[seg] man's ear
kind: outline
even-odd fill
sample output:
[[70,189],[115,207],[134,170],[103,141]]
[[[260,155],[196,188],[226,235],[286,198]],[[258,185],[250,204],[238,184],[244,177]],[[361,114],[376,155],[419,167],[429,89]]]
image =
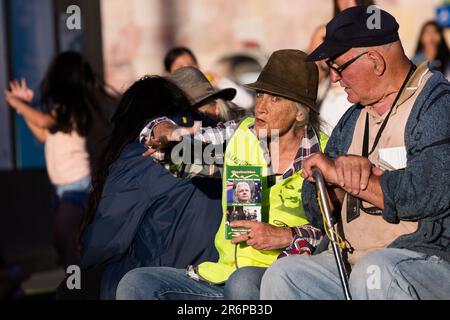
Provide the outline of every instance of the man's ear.
[[374,50],[367,53],[368,57],[372,63],[374,72],[377,76],[382,76],[384,73],[386,69],[386,63],[384,57],[378,52]]

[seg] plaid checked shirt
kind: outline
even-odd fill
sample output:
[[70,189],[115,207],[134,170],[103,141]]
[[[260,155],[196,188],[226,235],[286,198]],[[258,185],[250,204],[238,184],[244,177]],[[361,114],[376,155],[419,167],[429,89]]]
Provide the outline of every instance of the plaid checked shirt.
[[[292,228],[294,236],[292,243],[289,247],[284,250],[280,257],[296,254],[312,254],[315,247],[319,244],[323,237],[322,232],[310,225],[306,225]],[[307,127],[299,149],[293,162],[284,174],[277,176],[276,182],[286,179],[300,171],[303,166],[303,161],[313,154],[321,151],[318,135],[312,127]],[[200,141],[205,144],[224,145],[232,136],[241,123],[240,121],[230,121],[225,123],[220,123],[214,128],[209,127],[200,129],[193,137],[193,141]],[[218,176],[223,168],[222,166],[212,165],[205,165],[187,164],[183,170],[182,177],[187,178],[198,176]],[[164,121],[174,122],[166,117],[162,117],[151,120],[140,133],[139,140],[144,145],[152,136],[153,130],[156,125]],[[268,166],[270,175],[273,175],[269,148],[267,141],[261,140],[261,148]],[[165,152],[162,150],[154,153],[152,157],[165,164],[167,169],[168,161]],[[249,128],[254,133],[254,125],[250,125]],[[189,136],[184,139],[192,139]]]

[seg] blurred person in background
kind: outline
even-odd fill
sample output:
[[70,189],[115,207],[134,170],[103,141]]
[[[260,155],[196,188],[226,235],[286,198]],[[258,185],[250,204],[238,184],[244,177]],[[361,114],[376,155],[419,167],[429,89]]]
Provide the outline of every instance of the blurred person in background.
[[[245,110],[236,106],[232,109],[228,107],[228,103],[236,96],[236,90],[232,88],[215,89],[203,73],[198,69],[194,67],[182,67],[169,75],[165,78],[175,84],[188,97],[189,103],[189,114],[183,116],[178,119],[173,119],[175,123],[181,124],[183,126],[192,126],[195,121],[201,121],[203,126],[217,126],[219,123],[242,118],[245,114]],[[166,166],[169,171],[176,176],[184,178],[201,177],[220,177],[220,167],[215,164],[195,163],[193,157],[189,163],[185,163],[175,164],[170,157],[172,150],[167,149],[158,151],[152,156]],[[208,145],[202,144],[201,148],[203,153]],[[191,155],[195,154],[195,148],[191,151]]]
[[[375,5],[375,0],[333,0],[333,11],[334,9],[333,17],[335,17],[341,12],[351,7],[358,6],[368,6]],[[313,51],[321,44],[322,44],[325,38],[326,31],[325,24],[323,24],[317,27],[312,36],[309,51]],[[319,77],[321,75],[319,69]],[[321,78],[318,79],[321,80]]]
[[[344,113],[350,108],[351,104],[347,100],[347,96],[343,88],[337,84],[333,84],[329,75],[329,68],[324,61],[318,61],[317,64],[319,71],[319,84],[317,104],[319,108],[320,115],[319,116],[321,130],[330,136],[334,128]],[[368,6],[375,4],[373,0],[334,0],[334,17],[346,9],[355,6],[363,5]],[[325,29],[325,25],[320,25],[313,33],[308,51],[310,53],[314,51],[324,40],[326,31]]]
[[34,91],[27,87],[26,80],[22,79],[21,83],[15,80],[10,82],[10,90],[5,91],[5,99],[16,112],[24,117],[26,123],[38,141],[45,143],[45,155],[47,172],[56,194],[54,229],[53,242],[59,256],[59,263],[65,267],[79,263],[79,229],[82,222],[91,180],[91,175],[101,149],[105,147],[104,140],[110,132],[109,114],[113,109],[115,98],[106,91],[106,86],[103,82],[93,71],[91,67],[82,55],[74,52],[66,52],[58,55],[52,62],[41,84],[41,94],[40,103],[47,109],[44,113],[31,105],[34,95]]
[[417,66],[426,60],[430,61],[430,70],[440,71],[448,80],[450,75],[450,65],[449,61],[450,57],[450,52],[443,33],[443,29],[436,21],[428,21],[423,26],[421,30],[415,54],[412,60]]
[[190,49],[185,47],[175,47],[168,51],[164,59],[164,65],[166,73],[171,73],[181,68],[186,67],[192,66],[198,68],[198,60]]
[[198,115],[195,120],[199,120],[204,121],[204,126],[215,126],[220,122],[225,122],[242,118],[245,114],[245,110],[236,106],[233,108],[229,108],[228,105],[235,97],[237,93],[236,89],[232,87],[217,89],[212,85],[205,74],[195,67],[183,67],[170,74],[166,78],[177,85],[189,98],[191,105],[191,111]]
[[[205,74],[210,82],[216,87],[220,89],[229,88],[229,87],[234,88],[237,92],[236,97],[231,101],[234,105],[227,103],[229,108],[232,109],[236,106],[240,107],[246,110],[252,110],[254,106],[254,95],[252,94],[246,89],[227,78],[207,71]],[[168,51],[164,59],[165,72],[171,73],[180,68],[190,66],[199,68],[198,60],[192,51],[185,47],[176,47]]]

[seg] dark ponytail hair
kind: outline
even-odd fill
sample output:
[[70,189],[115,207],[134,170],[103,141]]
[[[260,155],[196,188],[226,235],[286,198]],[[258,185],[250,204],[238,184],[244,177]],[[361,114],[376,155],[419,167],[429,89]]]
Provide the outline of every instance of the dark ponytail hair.
[[125,146],[138,139],[139,134],[149,119],[160,116],[167,116],[174,115],[186,112],[189,105],[189,101],[181,90],[175,85],[169,81],[159,76],[146,76],[132,85],[124,94],[120,102],[116,112],[112,119],[114,124],[114,128],[107,147],[102,158],[102,164],[98,169],[92,180],[93,189],[89,198],[87,214],[84,222],[84,226],[91,222],[99,204],[104,185],[108,175],[110,166],[119,156]]
[[71,133],[74,129],[82,136],[87,136],[92,126],[93,112],[101,113],[101,103],[106,100],[114,100],[114,97],[109,94],[106,90],[106,85],[100,77],[96,75],[89,64],[82,55],[76,52],[68,51],[57,55],[52,62],[44,78],[41,83],[41,104],[51,110],[56,119],[56,125],[50,130],[52,133],[60,131],[67,133]]

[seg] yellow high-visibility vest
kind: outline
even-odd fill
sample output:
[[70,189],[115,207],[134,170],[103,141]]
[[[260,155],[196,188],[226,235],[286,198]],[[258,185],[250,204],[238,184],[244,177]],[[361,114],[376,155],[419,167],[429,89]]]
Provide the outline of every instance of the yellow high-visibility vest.
[[[301,202],[301,196],[300,192],[303,182],[301,171],[288,178],[277,183],[272,186],[268,186],[268,167],[261,149],[259,139],[248,127],[255,122],[251,117],[243,120],[230,140],[225,152],[222,201],[223,216],[221,224],[215,238],[215,246],[219,254],[219,262],[204,262],[197,267],[197,273],[202,279],[215,284],[224,283],[237,268],[252,266],[259,267],[269,267],[277,258],[281,250],[264,251],[255,249],[245,243],[235,245],[225,238],[226,209],[226,178],[227,166],[258,166],[262,168],[261,172],[263,177],[262,182],[263,188],[261,213],[263,222],[280,227],[285,226],[300,226],[308,223]],[[325,134],[321,134],[320,145],[324,149],[328,138]],[[289,199],[282,195],[291,192]]]

